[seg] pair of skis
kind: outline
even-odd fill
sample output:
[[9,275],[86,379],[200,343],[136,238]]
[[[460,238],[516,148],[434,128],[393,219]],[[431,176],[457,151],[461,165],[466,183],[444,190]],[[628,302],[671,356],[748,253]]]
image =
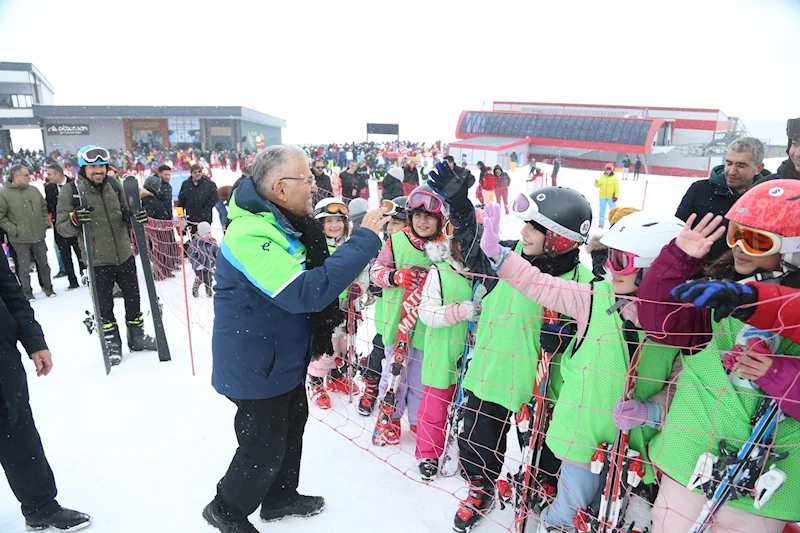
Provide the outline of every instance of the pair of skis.
[[[135,216],[141,209],[138,180],[135,176],[129,175],[124,180],[123,188],[136,243],[139,252],[150,304],[160,361],[170,361],[171,358],[163,324],[160,305],[155,288],[152,269],[143,225],[135,221]],[[87,317],[84,322],[90,334],[96,330],[101,343],[101,349],[107,376],[110,372],[111,367],[108,350],[102,331],[100,323],[101,318],[97,289],[94,259],[94,247],[95,243],[91,223],[82,224],[85,245],[88,276],[94,312],[93,316],[87,311]],[[83,208],[87,207],[85,183],[79,178],[73,182],[79,207]]]
[[[638,486],[645,475],[645,469],[640,452],[630,449],[630,431],[618,430],[614,443],[601,443],[592,458],[591,471],[596,474],[605,476],[599,507],[596,513],[588,513],[588,525],[585,516],[582,512],[576,518],[575,524],[578,531],[591,531],[599,533],[610,533],[618,530],[624,520],[632,489]],[[635,325],[627,320],[622,327],[629,354],[629,362],[623,400],[634,400],[636,382],[643,344],[639,339]]]
[[710,529],[715,515],[730,501],[741,495],[751,495],[754,499],[754,507],[760,510],[788,477],[773,464],[768,470],[764,471],[767,461],[772,459],[776,462],[788,457],[788,452],[778,454],[771,451],[771,446],[775,429],[785,416],[775,398],[764,398],[757,409],[751,421],[753,428],[750,436],[735,455],[728,450],[724,440],[719,441],[719,457],[708,451],[699,457],[695,470],[687,485],[688,489],[703,488],[706,498],[706,502],[690,533],[704,533]]
[[416,289],[405,289],[398,325],[398,331],[390,364],[390,370],[385,391],[380,400],[380,405],[372,439],[373,445],[382,446],[387,445],[384,436],[391,424],[402,373],[407,363],[411,338],[418,316],[418,308],[421,298],[425,277],[424,275]]

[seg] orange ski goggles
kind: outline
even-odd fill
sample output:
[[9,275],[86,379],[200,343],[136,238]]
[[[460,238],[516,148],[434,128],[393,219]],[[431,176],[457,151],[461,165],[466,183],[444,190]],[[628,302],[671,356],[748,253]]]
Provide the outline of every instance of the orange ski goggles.
[[729,224],[727,234],[727,244],[731,249],[738,245],[743,252],[751,256],[762,256],[774,254],[780,252],[782,244],[782,240],[781,236],[771,232],[751,228],[732,221]]

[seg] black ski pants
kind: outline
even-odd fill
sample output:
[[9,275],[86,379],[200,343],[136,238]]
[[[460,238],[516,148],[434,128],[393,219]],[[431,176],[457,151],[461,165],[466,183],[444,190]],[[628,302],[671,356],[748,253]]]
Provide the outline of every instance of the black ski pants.
[[224,513],[231,520],[246,520],[263,501],[288,499],[295,495],[298,488],[304,429],[308,416],[308,407],[304,383],[300,382],[292,391],[273,398],[257,400],[243,400],[231,399],[238,407],[234,422],[239,446],[227,471],[217,487],[217,498]]
[[368,358],[367,363],[367,367],[365,370],[365,379],[380,380],[382,369],[382,362],[385,357],[385,350],[381,334],[376,334],[372,341],[373,349]]
[[[463,428],[458,436],[460,465],[468,477],[482,476],[493,482],[500,477],[505,458],[507,433],[512,424],[511,419],[512,413],[498,404],[482,400],[469,390],[464,390],[465,399],[463,419]],[[542,449],[539,465],[555,487],[555,477],[560,467],[560,462],[545,443]],[[518,463],[509,464],[513,474],[517,473]],[[522,440],[518,434],[518,443]]]
[[115,322],[113,293],[115,281],[123,293],[125,305],[125,317],[127,321],[132,321],[141,315],[139,288],[135,261],[136,257],[132,256],[119,266],[112,265],[95,267],[96,291],[101,316],[100,325]]
[[55,499],[57,492],[54,476],[45,455],[40,437],[35,426],[29,401],[27,381],[23,389],[23,394],[18,403],[18,409],[14,417],[9,413],[0,388],[0,463],[4,470],[10,486],[21,506],[22,514],[29,519],[40,519],[46,517],[59,510],[59,505]]
[[73,250],[78,263],[80,273],[84,271],[86,267],[83,261],[77,237],[65,238],[56,232],[55,242],[62,259],[64,271],[67,275],[68,279],[71,283],[76,284],[77,280],[72,259]]

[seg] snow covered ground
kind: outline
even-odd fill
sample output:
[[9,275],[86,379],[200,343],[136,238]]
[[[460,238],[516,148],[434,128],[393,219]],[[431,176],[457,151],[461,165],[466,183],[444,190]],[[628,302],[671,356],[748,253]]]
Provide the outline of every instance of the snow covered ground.
[[[173,362],[159,363],[156,353],[125,354],[122,364],[105,377],[97,337],[88,335],[81,321],[91,305],[87,289],[65,292],[66,278],[55,280],[56,298],[47,299],[38,291],[33,305],[54,357],[54,370],[47,378],[37,378],[28,364],[31,403],[46,452],[57,479],[60,503],[90,513],[95,519],[91,530],[100,533],[212,532],[199,513],[214,494],[216,483],[225,471],[236,447],[233,425],[234,406],[210,387],[211,358],[210,345],[213,310],[207,297],[189,301],[196,377],[192,375],[182,280],[178,278],[157,283],[164,305],[164,316]],[[360,417],[344,397],[336,395],[332,412],[312,411],[307,425],[300,489],[303,493],[324,495],[328,506],[320,516],[265,524],[252,517],[259,531],[299,533],[330,531],[449,532],[459,499],[465,496],[464,483],[457,477],[426,485],[418,481],[415,465],[413,439],[405,424],[401,447],[375,448],[369,445],[373,420]],[[639,182],[622,181],[619,204],[672,214],[692,179],[643,175]],[[24,524],[17,502],[6,483],[0,483],[0,533],[22,533]],[[558,183],[581,191],[597,210],[597,194],[592,182],[602,172],[562,168]],[[505,530],[513,520],[510,510],[495,510],[478,530],[482,533]],[[504,239],[517,236],[522,223],[511,216],[505,216],[502,231]],[[369,321],[360,331],[357,351],[366,352],[375,329]],[[527,168],[523,167],[513,175],[511,199],[515,196],[514,188],[526,190]],[[216,170],[215,181],[220,185],[232,182],[238,174]],[[519,454],[515,436],[510,434],[509,455]],[[117,300],[116,316],[123,317],[122,300]],[[770,160],[766,168],[775,169],[780,160]],[[57,264],[51,249],[51,267]]]

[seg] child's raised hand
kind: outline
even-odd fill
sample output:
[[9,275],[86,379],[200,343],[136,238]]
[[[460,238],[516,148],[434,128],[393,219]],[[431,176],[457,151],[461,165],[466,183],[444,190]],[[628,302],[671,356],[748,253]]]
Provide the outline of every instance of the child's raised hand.
[[498,204],[494,202],[490,202],[484,208],[483,216],[484,224],[483,234],[481,238],[481,249],[486,255],[494,260],[498,259],[501,253],[501,247],[499,243],[500,208]]
[[691,257],[698,258],[703,258],[710,250],[715,241],[719,239],[726,231],[726,227],[721,225],[724,217],[718,215],[714,217],[713,213],[708,213],[700,220],[694,228],[691,228],[698,215],[694,214],[689,216],[683,229],[676,239],[676,245],[685,253]]

